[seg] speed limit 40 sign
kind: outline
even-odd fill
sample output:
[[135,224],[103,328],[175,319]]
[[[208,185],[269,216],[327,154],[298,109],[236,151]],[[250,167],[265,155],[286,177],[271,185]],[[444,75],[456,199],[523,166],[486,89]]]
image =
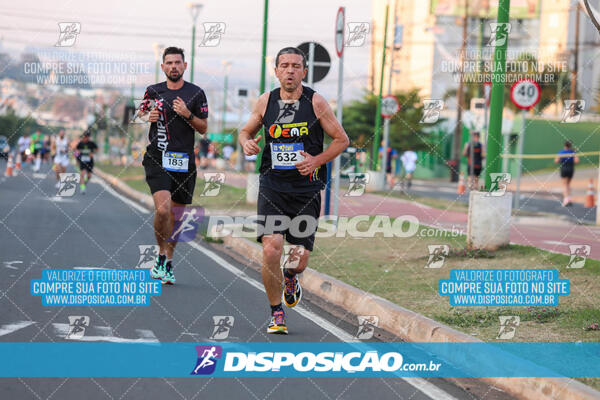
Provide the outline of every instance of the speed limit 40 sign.
[[540,85],[539,87],[538,83],[530,79],[521,79],[512,85],[510,94],[512,102],[520,109],[531,109],[539,102],[541,94]]
[[389,95],[382,98],[381,105],[381,116],[384,118],[391,118],[399,111],[400,107],[398,100],[394,95]]

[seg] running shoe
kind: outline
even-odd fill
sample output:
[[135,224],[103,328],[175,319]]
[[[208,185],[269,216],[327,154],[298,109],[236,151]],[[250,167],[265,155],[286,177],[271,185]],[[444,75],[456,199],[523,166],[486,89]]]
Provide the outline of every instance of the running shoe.
[[279,310],[273,312],[267,331],[267,333],[280,334],[288,334],[288,333],[285,321],[285,314],[283,310]]
[[80,187],[81,193],[84,194],[86,193],[86,186],[85,184],[81,184]]
[[297,305],[300,300],[302,296],[302,289],[296,274],[295,276],[289,277],[284,274],[285,284],[284,291],[283,289],[282,299],[286,306],[291,308]]
[[166,266],[166,271],[161,279],[162,284],[169,284],[173,285],[176,281],[173,273],[173,269],[171,264],[169,261]]
[[156,279],[161,279],[165,276],[166,270],[165,264],[166,260],[166,255],[159,255],[156,260],[156,262],[150,273],[151,278]]

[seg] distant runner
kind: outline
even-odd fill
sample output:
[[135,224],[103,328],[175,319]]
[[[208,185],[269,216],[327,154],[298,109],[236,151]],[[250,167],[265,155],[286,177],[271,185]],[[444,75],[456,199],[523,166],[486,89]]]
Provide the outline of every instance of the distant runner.
[[57,181],[56,188],[60,188],[60,173],[64,173],[69,163],[68,150],[68,141],[65,135],[65,131],[61,129],[59,132],[58,137],[55,138],[53,147],[55,152],[54,161],[54,167]]
[[86,193],[86,184],[91,178],[93,170],[94,164],[93,156],[98,147],[94,142],[90,140],[90,132],[86,131],[83,135],[82,140],[77,144],[76,149],[77,153],[76,157],[78,161],[80,170],[80,187],[82,195]]
[[556,164],[560,163],[560,174],[563,184],[563,199],[562,206],[570,206],[572,205],[570,197],[571,195],[571,183],[575,170],[575,164],[579,163],[579,157],[575,155],[576,151],[572,149],[572,143],[569,141],[565,141],[563,149],[558,154],[554,161]]
[[403,165],[404,171],[404,179],[403,181],[405,188],[410,189],[412,184],[412,179],[413,173],[416,168],[416,163],[418,158],[416,152],[410,150],[406,150],[402,155],[400,159]]
[[[463,150],[463,156],[467,157],[468,162],[469,190],[477,190],[479,186],[478,180],[481,172],[485,155],[483,147],[479,139],[480,137],[479,132],[472,132],[472,140],[466,143]],[[471,146],[472,148],[472,155],[471,152]]]

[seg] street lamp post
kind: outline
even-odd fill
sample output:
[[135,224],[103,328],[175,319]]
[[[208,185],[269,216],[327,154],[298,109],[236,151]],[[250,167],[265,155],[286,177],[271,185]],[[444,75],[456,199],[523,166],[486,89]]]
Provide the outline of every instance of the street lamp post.
[[159,79],[159,73],[161,57],[161,54],[164,50],[164,45],[155,42],[154,41],[153,46],[155,57],[155,83],[157,83]]
[[[268,27],[268,20],[269,0],[264,0],[263,23],[262,41],[261,60],[261,68],[260,83],[259,92],[260,94],[264,93],[265,89],[265,80],[266,58],[267,41]],[[262,149],[265,143],[265,139],[266,138],[262,137],[259,143],[261,150],[257,155],[255,166],[255,173],[259,173],[260,169],[262,153]],[[258,134],[258,135],[263,136],[262,127]]]
[[190,10],[193,25],[192,26],[192,36],[191,63],[190,78],[190,82],[193,83],[194,79],[194,68],[195,48],[196,26],[196,21],[199,14],[203,6],[201,3],[195,3],[189,2],[191,3],[187,3],[187,6]]
[[223,107],[221,125],[221,130],[220,128],[221,133],[225,133],[226,116],[227,104],[228,77],[230,70],[232,62],[223,60],[224,72],[224,84],[223,103]]

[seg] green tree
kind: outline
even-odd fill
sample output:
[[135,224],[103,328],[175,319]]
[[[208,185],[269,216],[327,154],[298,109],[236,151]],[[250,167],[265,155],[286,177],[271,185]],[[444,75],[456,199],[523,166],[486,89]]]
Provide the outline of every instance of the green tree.
[[25,134],[32,134],[37,129],[41,128],[39,124],[34,120],[30,118],[21,118],[17,116],[12,108],[9,108],[6,114],[0,115],[0,135],[6,136],[11,147],[14,147],[19,137]]
[[[402,151],[409,149],[416,150],[426,150],[430,149],[429,136],[425,130],[432,125],[420,124],[423,112],[423,101],[419,94],[417,88],[409,91],[399,91],[394,94],[400,103],[400,111],[391,119],[390,126],[389,143],[392,148]],[[343,125],[351,141],[351,146],[371,150],[374,136],[375,116],[377,105],[377,96],[366,91],[362,98],[353,101],[343,108]],[[383,122],[382,124],[381,139],[383,136]]]

